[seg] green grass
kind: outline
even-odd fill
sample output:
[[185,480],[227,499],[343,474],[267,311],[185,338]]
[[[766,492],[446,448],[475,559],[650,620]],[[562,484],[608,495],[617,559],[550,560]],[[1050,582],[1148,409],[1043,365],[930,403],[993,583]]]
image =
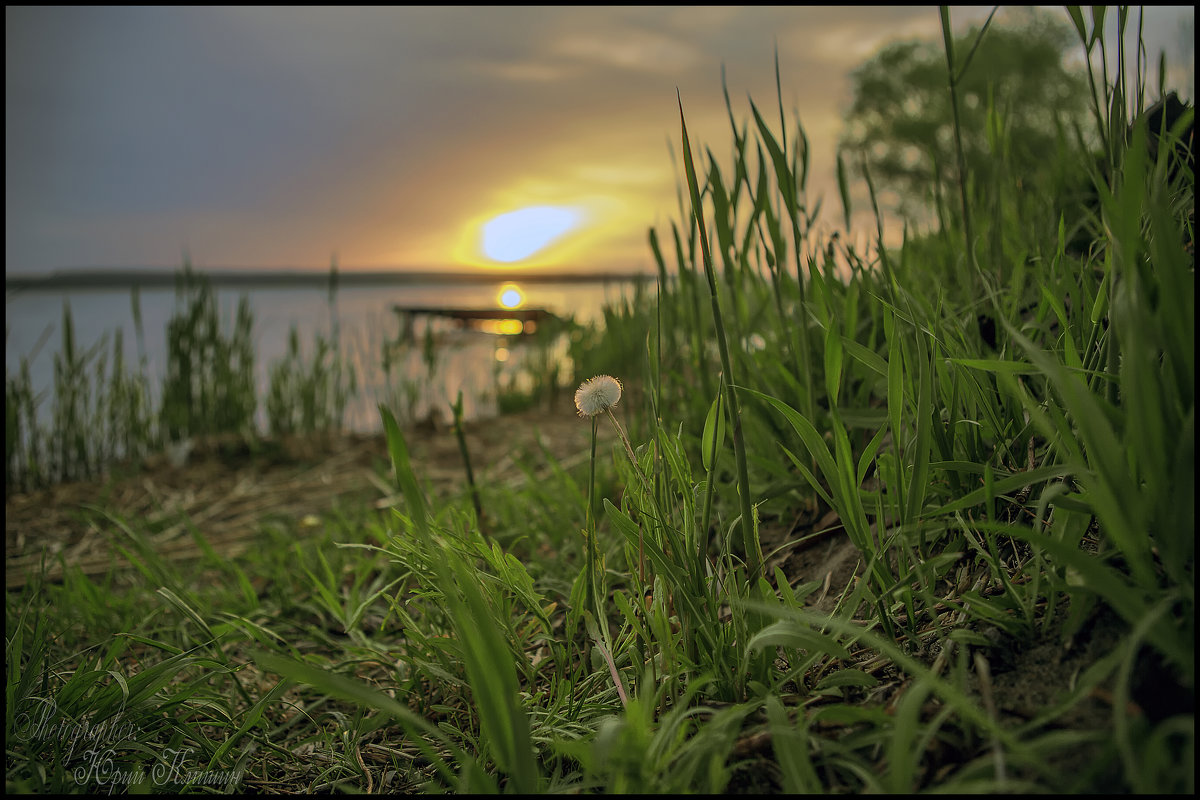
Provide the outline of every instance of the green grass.
[[[588,463],[555,461],[529,431],[512,433],[526,481],[514,486],[470,471],[459,490],[434,496],[391,409],[381,408],[391,466],[379,476],[397,488],[395,507],[337,506],[309,536],[287,523],[264,523],[254,549],[231,561],[212,552],[186,573],[154,553],[141,521],[85,510],[129,555],[136,569],[93,578],[67,568],[61,582],[36,581],[6,595],[7,790],[76,792],[103,787],[80,752],[83,730],[104,730],[113,765],[145,770],[140,789],[214,791],[199,770],[256,791],[683,792],[1194,792],[1194,272],[1191,175],[1179,186],[1146,157],[1144,124],[1111,152],[1113,180],[1100,188],[1098,247],[1082,258],[1067,251],[1065,225],[1025,222],[1034,202],[1011,187],[950,187],[964,202],[943,228],[885,249],[880,219],[871,248],[814,237],[818,203],[807,197],[808,145],[799,123],[735,122],[728,164],[690,145],[681,98],[682,153],[688,201],[667,235],[649,234],[660,273],[658,292],[607,311],[605,325],[571,339],[578,378],[608,371],[626,384],[620,406],[629,441],[591,449]],[[796,568],[787,558],[847,542],[854,557],[836,581]],[[1131,90],[1121,75],[1097,100],[1098,139],[1112,144]],[[1104,39],[1073,9],[1087,51]],[[182,772],[162,766],[181,752]],[[843,180],[844,219],[853,201]],[[33,724],[49,708],[54,725]]]

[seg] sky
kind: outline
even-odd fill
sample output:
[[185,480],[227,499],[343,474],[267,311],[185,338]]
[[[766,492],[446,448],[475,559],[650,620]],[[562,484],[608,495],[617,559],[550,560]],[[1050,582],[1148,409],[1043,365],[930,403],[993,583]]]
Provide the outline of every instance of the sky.
[[[647,233],[678,218],[676,155],[680,146],[678,91],[694,148],[709,146],[720,158],[732,148],[722,86],[722,67],[738,123],[750,116],[749,96],[768,118],[776,119],[775,48],[788,123],[797,114],[810,141],[813,166],[810,195],[824,195],[829,220],[839,206],[834,168],[842,115],[853,99],[850,72],[891,41],[941,38],[937,7],[441,7],[275,7],[6,7],[6,273],[39,273],[58,269],[180,266],[185,252],[197,268],[314,268],[369,269],[652,272]],[[1178,54],[1194,28],[1192,7],[1148,8],[1145,37],[1152,52]],[[988,7],[953,8],[955,30],[986,19]],[[532,229],[549,242],[513,236]]]

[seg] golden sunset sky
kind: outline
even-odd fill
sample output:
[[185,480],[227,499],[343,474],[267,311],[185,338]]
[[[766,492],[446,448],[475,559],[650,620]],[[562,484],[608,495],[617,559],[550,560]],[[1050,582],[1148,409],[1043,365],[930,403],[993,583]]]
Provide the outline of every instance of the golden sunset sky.
[[[776,125],[774,54],[777,46],[788,125],[797,113],[813,148],[810,196],[824,195],[828,222],[841,218],[833,167],[842,115],[852,100],[849,74],[887,42],[940,36],[939,12],[931,7],[788,7],[6,8],[6,271],[24,273],[92,267],[179,266],[185,249],[198,268],[327,268],[335,254],[341,269],[561,271],[652,271],[647,231],[677,218],[677,176],[668,147],[680,148],[678,89],[694,147],[706,146],[726,162],[732,144],[721,84],[722,65],[738,123],[750,116],[749,96]],[[1180,53],[1180,30],[1195,14],[1190,7],[1147,9],[1146,38],[1153,52]],[[559,237],[528,257],[487,223],[513,211],[510,223]],[[983,21],[989,8],[953,8],[957,29]],[[491,258],[481,248],[487,234],[494,244]]]

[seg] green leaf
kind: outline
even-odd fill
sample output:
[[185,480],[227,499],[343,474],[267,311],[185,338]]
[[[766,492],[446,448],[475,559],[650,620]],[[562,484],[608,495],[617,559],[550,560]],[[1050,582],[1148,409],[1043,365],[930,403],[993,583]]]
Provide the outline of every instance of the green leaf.
[[842,201],[844,217],[844,222],[847,232],[851,227],[851,204],[844,160],[840,151],[837,155],[837,173],[839,189]]
[[[452,583],[442,587],[449,605],[456,633],[462,643],[468,678],[479,714],[483,733],[493,750],[498,766],[512,778],[514,790],[523,795],[537,792],[537,766],[534,760],[528,717],[520,706],[514,656],[491,609],[478,588],[478,576],[454,554],[447,550]],[[455,587],[462,592],[462,601],[458,598]]]
[[830,655],[842,659],[850,659],[850,653],[832,637],[795,621],[784,619],[771,624],[754,635],[747,644],[747,653],[770,647],[783,647]]
[[980,359],[952,358],[950,362],[963,366],[984,371],[1014,375],[1022,375],[1039,374],[1040,370],[1035,366],[1029,363],[998,359]]
[[402,490],[410,510],[410,516],[422,539],[428,541],[430,537],[430,531],[428,511],[425,497],[411,468],[407,449],[403,435],[391,412],[382,403],[379,407],[385,430],[388,449],[394,468],[399,486]]
[[765,703],[769,727],[772,737],[772,747],[780,768],[784,792],[790,794],[806,794],[820,791],[823,787],[811,761],[805,726],[790,723],[785,709],[780,699],[773,694],[767,697]]
[[868,688],[876,686],[879,682],[877,678],[861,670],[850,668],[843,668],[835,671],[824,677],[814,688],[818,691],[825,689],[853,686],[852,687]]
[[726,425],[726,419],[722,411],[722,403],[723,393],[719,392],[713,401],[706,416],[702,437],[702,454],[703,466],[706,472],[711,472],[717,454],[723,445],[725,437]]
[[841,381],[843,352],[842,347],[843,338],[837,330],[837,326],[831,322],[826,336],[825,347],[825,372],[826,388],[829,398],[830,407],[836,407],[838,400]]

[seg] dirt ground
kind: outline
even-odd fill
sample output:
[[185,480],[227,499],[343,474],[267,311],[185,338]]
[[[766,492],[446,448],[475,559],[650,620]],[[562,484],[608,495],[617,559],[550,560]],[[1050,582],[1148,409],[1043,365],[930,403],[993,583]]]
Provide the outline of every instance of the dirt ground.
[[[202,551],[188,532],[188,522],[200,529],[211,546],[225,556],[236,557],[250,545],[261,523],[273,519],[304,525],[341,502],[372,503],[381,509],[396,502],[384,436],[341,434],[318,438],[287,438],[250,445],[238,437],[221,437],[197,442],[183,466],[173,466],[163,454],[148,457],[142,464],[118,467],[101,480],[63,484],[7,498],[5,523],[7,588],[21,587],[45,560],[48,580],[62,578],[62,560],[90,575],[106,573],[120,557],[112,546],[113,536],[99,535],[96,508],[112,512],[112,523],[102,525],[107,529],[119,528],[117,520],[147,522],[153,547],[169,560],[181,562],[200,557]],[[525,479],[513,462],[523,452],[536,451],[537,439],[565,467],[588,457],[591,425],[566,409],[553,412],[533,411],[465,425],[465,440],[478,482]],[[414,470],[436,492],[465,484],[465,468],[453,429],[426,425],[407,430],[406,435]],[[612,439],[611,425],[598,428],[601,441]]]

